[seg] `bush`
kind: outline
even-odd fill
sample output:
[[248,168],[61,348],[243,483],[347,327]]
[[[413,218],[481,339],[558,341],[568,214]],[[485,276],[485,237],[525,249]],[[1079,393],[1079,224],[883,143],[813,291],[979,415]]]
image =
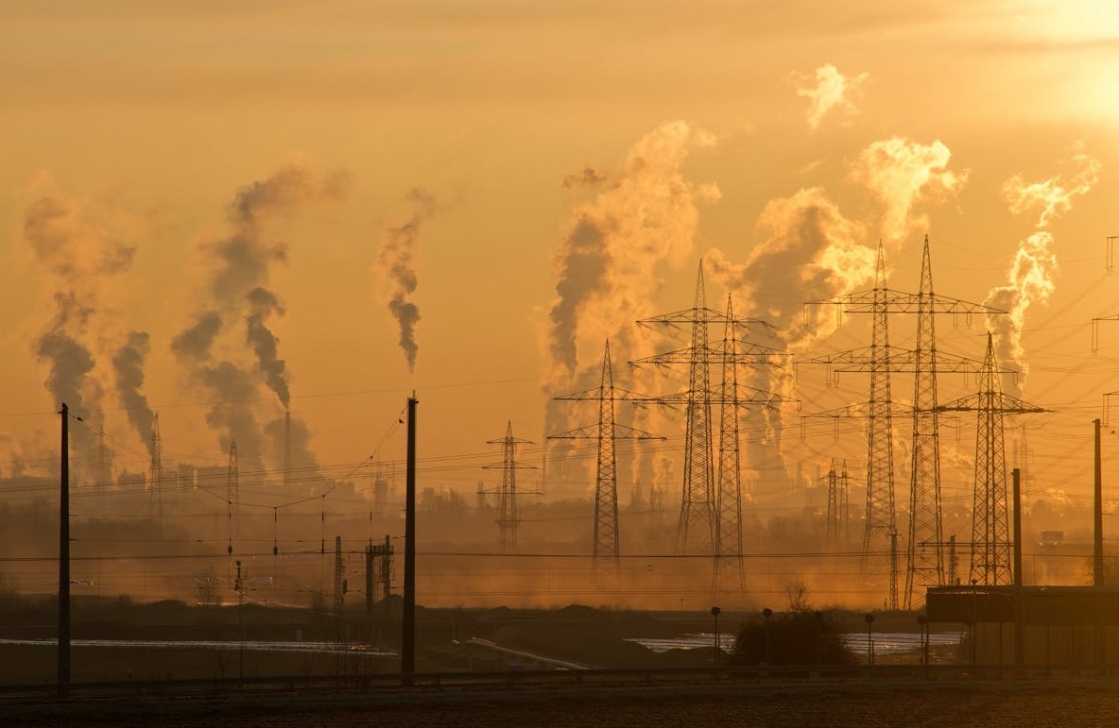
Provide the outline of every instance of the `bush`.
[[848,665],[857,663],[855,655],[845,644],[841,630],[836,620],[823,612],[801,609],[784,613],[773,613],[769,619],[743,625],[736,636],[734,651],[728,660],[731,665],[753,666],[765,663],[775,666],[808,665]]

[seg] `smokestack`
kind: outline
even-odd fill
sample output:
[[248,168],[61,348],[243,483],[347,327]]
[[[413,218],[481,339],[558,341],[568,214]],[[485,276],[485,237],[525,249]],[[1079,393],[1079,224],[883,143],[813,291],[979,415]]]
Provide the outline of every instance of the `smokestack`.
[[285,414],[284,445],[283,468],[284,472],[283,477],[284,486],[290,485],[292,464],[291,457],[291,424],[290,409]]

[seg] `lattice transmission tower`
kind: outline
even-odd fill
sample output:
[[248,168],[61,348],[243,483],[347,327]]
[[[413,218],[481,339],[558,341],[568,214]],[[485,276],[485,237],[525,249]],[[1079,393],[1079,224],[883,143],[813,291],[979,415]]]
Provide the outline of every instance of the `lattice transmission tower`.
[[486,469],[501,469],[502,473],[501,481],[498,491],[498,515],[496,522],[499,528],[499,547],[503,553],[517,553],[517,532],[520,521],[517,503],[518,489],[516,479],[517,471],[523,469],[535,469],[535,466],[519,464],[516,460],[517,446],[521,444],[533,444],[531,441],[514,437],[511,421],[507,421],[506,433],[503,438],[487,441],[487,444],[502,445],[502,464],[482,466]]
[[939,407],[940,411],[973,411],[977,413],[977,426],[970,582],[983,585],[1008,585],[1013,583],[1008,501],[1004,425],[1004,415],[1042,413],[1046,410],[1004,393],[994,351],[993,336],[988,333],[986,353],[977,393]]
[[843,461],[842,470],[837,472],[833,458],[830,469],[825,476],[827,492],[826,540],[829,545],[834,547],[848,545],[850,536],[849,481],[846,460]]
[[[1003,310],[934,294],[929,243],[926,235],[923,248],[920,290],[916,295],[887,288],[883,247],[879,245],[874,288],[834,300],[812,302],[841,305],[843,313],[867,313],[873,316],[871,349],[857,350],[810,360],[806,363],[826,363],[833,372],[868,372],[870,376],[870,399],[863,410],[868,421],[867,510],[864,538],[864,569],[875,559],[869,558],[881,533],[890,552],[888,605],[892,608],[912,609],[918,586],[946,584],[941,500],[937,379],[940,373],[969,373],[975,371],[978,361],[939,352],[936,347],[935,315],[948,314],[961,316],[1005,314]],[[893,446],[893,411],[890,382],[890,373],[913,373],[914,393],[911,410],[912,428],[908,526],[905,557],[905,585],[899,601],[899,572],[895,559],[897,534]],[[905,350],[889,346],[888,317],[890,313],[917,313],[916,349]]]
[[[683,392],[650,399],[654,403],[684,405],[686,419],[684,469],[681,506],[675,549],[680,554],[718,554],[721,548],[720,533],[741,533],[740,521],[720,525],[719,486],[716,476],[714,446],[712,435],[712,404],[731,408],[727,418],[733,417],[736,425],[742,407],[754,403],[771,406],[781,398],[769,392],[734,384],[734,392],[726,392],[724,384],[717,390],[712,389],[710,375],[711,364],[724,363],[733,370],[737,366],[759,362],[767,363],[773,357],[787,356],[784,352],[732,338],[733,349],[728,351],[725,345],[714,349],[710,344],[708,327],[713,324],[740,330],[752,325],[773,326],[759,319],[734,317],[733,311],[721,312],[707,307],[701,263],[697,279],[695,302],[692,308],[637,321],[639,325],[673,327],[683,324],[691,326],[691,346],[682,349],[666,352],[632,362],[633,366],[686,364],[688,368],[688,389]],[[738,469],[728,465],[726,472],[728,486],[740,492]],[[738,511],[728,506],[728,517]],[[738,438],[734,435],[734,449],[738,449]],[[724,432],[720,436],[721,441],[728,435]]]
[[635,401],[643,398],[632,391],[614,387],[609,344],[606,340],[600,384],[597,388],[553,398],[559,401],[593,401],[598,403],[598,423],[552,436],[548,439],[571,439],[592,440],[597,442],[597,456],[594,525],[592,552],[594,572],[598,573],[601,562],[612,559],[616,574],[620,574],[621,532],[618,514],[617,473],[615,443],[619,440],[664,440],[664,438],[615,422],[615,402],[624,400]]

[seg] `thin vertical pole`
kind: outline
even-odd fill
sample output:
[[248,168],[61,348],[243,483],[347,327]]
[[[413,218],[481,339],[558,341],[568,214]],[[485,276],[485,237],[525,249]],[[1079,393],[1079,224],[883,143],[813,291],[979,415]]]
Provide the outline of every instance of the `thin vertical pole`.
[[403,607],[402,662],[402,684],[412,686],[415,669],[415,520],[416,494],[416,407],[418,403],[414,396],[408,400],[406,480],[405,543]]
[[1013,537],[1014,541],[1013,551],[1014,619],[1014,663],[1019,668],[1025,664],[1025,621],[1023,589],[1022,558],[1021,495],[1021,472],[1019,468],[1013,468],[1012,475]]
[[371,541],[366,547],[365,580],[365,608],[366,630],[366,643],[371,646],[375,643],[373,620],[374,590],[374,583],[373,546]]
[[1097,419],[1094,422],[1094,585],[1099,587],[1104,585],[1103,523],[1102,512],[1102,473],[1101,450],[1101,420]]
[[69,446],[68,427],[69,409],[64,402],[61,407],[61,454],[59,552],[58,617],[58,650],[57,679],[59,696],[67,696],[70,680],[71,665],[70,644],[70,574],[69,521]]
[[[1103,587],[1105,582],[1104,565],[1103,532],[1102,464],[1101,437],[1101,419],[1095,419],[1094,425],[1094,586],[1098,588]],[[1096,630],[1096,663],[1103,663],[1105,659],[1105,628],[1097,619]]]

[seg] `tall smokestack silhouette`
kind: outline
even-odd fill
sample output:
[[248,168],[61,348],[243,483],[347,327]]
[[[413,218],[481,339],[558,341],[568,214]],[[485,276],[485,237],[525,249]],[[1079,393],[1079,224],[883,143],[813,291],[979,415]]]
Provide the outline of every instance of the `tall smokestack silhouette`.
[[291,455],[291,418],[290,411],[285,411],[285,418],[284,441],[284,454],[283,467],[284,471],[283,480],[285,486],[290,485],[292,464]]

